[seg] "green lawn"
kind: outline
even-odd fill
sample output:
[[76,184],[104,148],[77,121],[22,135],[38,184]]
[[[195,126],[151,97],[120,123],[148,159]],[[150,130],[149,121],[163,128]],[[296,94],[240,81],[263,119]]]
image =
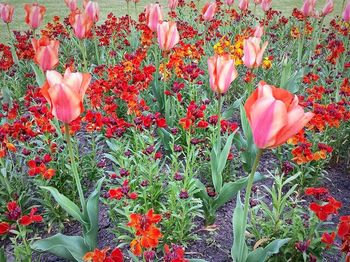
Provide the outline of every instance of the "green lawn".
[[[115,14],[119,16],[127,13],[127,6],[125,1],[119,0],[98,0],[101,11],[101,20],[103,20],[109,12],[113,12]],[[68,9],[65,5],[63,0],[42,0],[37,2],[45,5],[47,9],[47,12],[45,16],[45,22],[49,22],[54,15],[58,15],[62,17],[66,16],[68,13]],[[28,28],[24,22],[24,13],[23,4],[26,2],[34,2],[32,1],[9,0],[10,3],[15,6],[14,20],[11,25],[11,29],[18,30],[24,30]],[[294,7],[298,7],[298,8],[302,6],[303,0],[273,0],[273,8],[280,10],[286,15],[290,14]],[[343,0],[335,0],[335,7],[333,13],[329,16],[332,17],[341,14],[341,9]],[[7,39],[7,32],[4,23],[0,22],[0,41],[3,39]],[[150,0],[141,0],[137,8],[139,12],[143,10],[144,6],[151,2],[157,2]],[[325,0],[318,0],[317,8],[320,10],[324,4]],[[134,16],[135,12],[133,2],[130,5],[130,11]],[[167,0],[161,0],[160,2],[163,6],[167,6]],[[238,0],[235,0],[235,7],[237,7]],[[200,0],[203,5],[205,0]],[[79,1],[80,3],[83,1]]]

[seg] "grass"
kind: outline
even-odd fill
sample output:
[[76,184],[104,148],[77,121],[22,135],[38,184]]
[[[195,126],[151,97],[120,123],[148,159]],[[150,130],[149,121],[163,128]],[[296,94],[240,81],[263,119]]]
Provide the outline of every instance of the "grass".
[[[98,0],[101,12],[100,21],[103,21],[106,17],[108,13],[112,12],[116,15],[119,16],[127,14],[127,8],[126,1],[120,0]],[[53,16],[57,15],[64,17],[68,15],[68,9],[65,5],[64,0],[39,0],[38,2],[46,6],[47,10],[44,23],[45,24],[51,20]],[[10,3],[15,6],[15,10],[13,23],[11,23],[11,30],[24,30],[28,29],[27,25],[24,22],[25,12],[24,14],[23,4],[27,2],[34,2],[32,1],[11,0]],[[273,0],[273,8],[282,11],[284,15],[290,15],[294,7],[300,8],[302,6],[303,0]],[[344,0],[334,0],[335,4],[333,13],[328,17],[328,21],[332,18],[338,15],[341,15],[341,9]],[[0,22],[0,42],[8,38],[8,35],[6,27],[4,23]],[[137,11],[140,12],[143,10],[144,6],[151,2],[156,2],[151,0],[141,0],[137,7]],[[317,10],[321,10],[325,0],[319,0],[317,4]],[[134,3],[130,2],[130,13],[135,17]],[[164,6],[167,7],[167,1],[165,0],[158,1]],[[238,0],[236,0],[233,8],[237,8],[237,4]],[[205,0],[200,0],[203,5]],[[263,13],[258,12],[258,15]],[[77,1],[81,3],[83,1]]]

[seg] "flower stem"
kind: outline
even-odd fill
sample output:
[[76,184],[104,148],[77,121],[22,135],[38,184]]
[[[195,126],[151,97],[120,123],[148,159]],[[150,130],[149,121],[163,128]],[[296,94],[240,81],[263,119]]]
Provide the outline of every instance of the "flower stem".
[[83,65],[85,72],[88,72],[87,66],[86,55],[86,51],[85,46],[84,39],[82,39],[79,41],[81,52],[82,52],[83,60],[83,64],[85,65]]
[[71,137],[69,131],[69,125],[67,124],[65,124],[65,132],[67,144],[71,161],[71,165],[73,173],[73,175],[77,188],[81,205],[84,214],[85,212],[85,200],[81,184],[80,179],[78,172],[76,163],[75,161],[73,149],[71,141]]
[[217,139],[219,139],[216,141],[219,141],[221,136],[221,118],[222,102],[222,95],[219,91],[218,96],[218,135]]
[[[254,176],[256,171],[259,164],[260,159],[263,151],[262,149],[259,149],[255,158],[251,172],[248,178],[248,181],[245,194],[245,199],[243,217],[243,232],[244,234],[246,229],[247,223],[248,213],[251,191],[254,179]],[[242,238],[242,240],[243,242],[245,238]],[[242,245],[241,245],[242,247],[244,246]]]

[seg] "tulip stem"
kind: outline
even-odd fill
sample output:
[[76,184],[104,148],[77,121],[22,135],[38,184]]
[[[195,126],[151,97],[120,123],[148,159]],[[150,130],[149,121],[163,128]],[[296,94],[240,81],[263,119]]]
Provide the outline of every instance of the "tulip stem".
[[77,188],[81,205],[83,213],[85,213],[85,200],[81,184],[80,179],[78,172],[77,167],[75,160],[73,149],[71,141],[71,138],[69,130],[69,125],[67,124],[65,124],[65,132],[67,144],[71,161],[71,168],[72,166],[73,175]]
[[10,27],[8,22],[7,24],[6,22],[7,29],[10,39],[14,38],[13,37],[11,33]]
[[[254,180],[255,173],[259,164],[260,159],[262,155],[263,151],[262,149],[258,149],[252,168],[251,172],[248,178],[248,181],[245,194],[245,199],[243,217],[243,231],[242,229],[243,234],[245,234],[246,226],[247,226],[248,212],[250,199],[251,191]],[[242,247],[244,246],[242,242],[240,246]],[[245,238],[242,238],[242,241],[245,241]],[[243,251],[244,250],[240,251],[243,252]]]
[[88,72],[87,66],[86,55],[86,51],[85,46],[84,39],[82,39],[79,41],[81,52],[82,52],[83,60],[83,67],[86,73],[87,72]]
[[218,134],[217,141],[220,141],[221,133],[221,117],[222,101],[222,95],[219,91],[218,96]]

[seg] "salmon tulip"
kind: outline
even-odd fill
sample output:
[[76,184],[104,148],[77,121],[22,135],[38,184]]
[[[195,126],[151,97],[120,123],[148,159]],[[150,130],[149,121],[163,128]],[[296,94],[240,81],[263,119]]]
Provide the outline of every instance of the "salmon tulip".
[[332,13],[334,8],[334,4],[333,0],[327,0],[326,4],[325,5],[322,10],[322,15],[325,16],[331,13],[331,11]]
[[225,3],[229,6],[231,6],[234,2],[234,0],[225,0]]
[[77,6],[77,0],[64,0],[66,5],[70,10],[72,12],[78,9]]
[[272,4],[272,0],[262,0],[261,6],[263,11],[266,12],[271,8]]
[[4,23],[11,23],[13,18],[14,8],[12,5],[6,3],[2,4],[0,2],[0,16]]
[[241,11],[245,11],[248,10],[249,4],[249,0],[239,0],[239,8]]
[[343,12],[343,17],[344,21],[350,23],[350,0],[349,0]]
[[223,56],[215,55],[208,59],[208,68],[210,84],[211,89],[216,93],[223,94],[227,92],[232,82],[237,78],[238,74],[235,68],[234,64],[234,60],[227,55]]
[[242,59],[245,66],[249,68],[253,68],[258,67],[260,66],[262,62],[263,54],[268,44],[267,40],[264,44],[263,44],[261,48],[260,47],[261,38],[254,37],[250,37],[244,41],[244,54]]
[[158,23],[157,33],[159,46],[161,50],[169,50],[173,48],[179,41],[179,34],[175,22],[163,22],[159,24]]
[[26,12],[25,20],[26,24],[30,26],[33,29],[37,29],[41,24],[43,20],[44,15],[46,11],[46,10],[45,6],[40,5],[37,3],[33,3],[31,4],[24,4],[25,14]]
[[146,8],[146,19],[148,27],[154,32],[157,31],[158,25],[163,19],[162,12],[159,4],[149,4]]
[[34,60],[36,64],[38,64],[43,71],[54,69],[57,65],[59,61],[58,58],[59,45],[59,41],[55,40],[51,40],[46,37],[42,37],[42,38],[38,40],[36,39],[32,39],[32,45],[35,52]]
[[168,0],[168,5],[169,9],[173,11],[174,10],[175,10],[178,5],[178,0]]
[[78,39],[82,39],[86,38],[89,34],[93,25],[93,20],[91,20],[90,16],[85,13],[83,13],[78,10],[75,10],[77,11],[71,13],[69,17],[69,20],[72,27],[75,35]]
[[69,68],[65,72],[64,77],[56,71],[50,71],[50,70],[46,72],[46,81],[42,87],[41,91],[43,95],[46,99],[50,105],[52,115],[64,123],[68,124],[77,119],[84,110],[83,103],[83,98],[91,80],[91,75],[88,73],[72,73]]
[[254,31],[253,36],[257,38],[261,38],[263,36],[264,32],[264,27],[259,24],[260,25],[257,25],[254,29]]
[[207,2],[209,3],[206,3],[202,10],[202,16],[203,20],[208,21],[208,22],[212,20],[215,15],[215,14],[217,10],[217,4],[215,2],[211,3]]
[[303,13],[304,17],[314,16],[315,14],[315,10],[316,0],[304,0],[304,1],[301,11]]
[[255,145],[261,149],[278,147],[295,135],[310,121],[314,114],[310,112],[305,113],[303,108],[299,104],[298,97],[292,94],[286,90],[269,85],[262,81],[258,85],[258,87],[247,100],[244,107],[252,132]]
[[99,16],[100,12],[98,3],[96,2],[84,0],[84,4],[83,5],[85,13],[88,15],[93,22],[97,22],[99,20]]

